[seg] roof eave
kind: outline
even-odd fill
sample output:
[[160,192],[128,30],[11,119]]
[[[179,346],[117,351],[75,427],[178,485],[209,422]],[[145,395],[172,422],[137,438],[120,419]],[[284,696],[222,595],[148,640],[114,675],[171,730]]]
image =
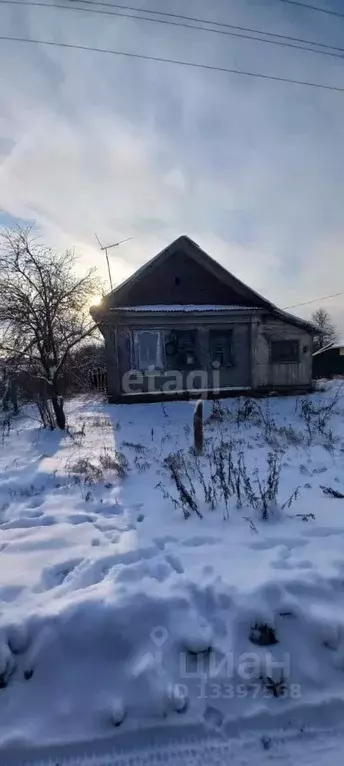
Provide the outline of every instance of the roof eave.
[[296,326],[303,328],[312,335],[316,335],[319,333],[319,329],[313,323],[296,316],[276,307],[275,306],[273,313],[277,316],[282,319],[284,318],[289,324],[293,324]]
[[162,316],[179,314],[202,315],[206,314],[211,315],[219,315],[241,313],[262,313],[266,310],[261,307],[240,306],[232,307],[225,307],[221,306],[212,308],[205,306],[204,308],[198,307],[179,307],[167,309],[163,309],[158,306],[156,307],[153,306],[146,309],[138,307],[110,307],[105,313],[110,315],[117,314],[143,315],[148,316],[154,314],[158,314]]

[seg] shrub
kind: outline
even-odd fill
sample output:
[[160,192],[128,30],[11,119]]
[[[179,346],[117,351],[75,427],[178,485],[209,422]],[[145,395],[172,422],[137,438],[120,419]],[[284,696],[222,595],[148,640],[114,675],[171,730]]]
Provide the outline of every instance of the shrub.
[[146,447],[143,445],[144,444],[125,441],[122,441],[122,446],[129,448],[133,450],[138,453],[143,453],[146,451]]
[[[163,467],[169,473],[177,491],[177,496],[172,496],[161,481],[158,486],[163,490],[164,496],[172,501],[174,506],[183,510],[186,519],[194,512],[201,518],[199,488],[203,493],[203,503],[213,510],[221,504],[224,509],[224,519],[229,518],[231,500],[240,509],[244,504],[260,513],[262,520],[266,520],[276,511],[278,504],[280,479],[282,467],[282,457],[277,453],[269,451],[264,476],[258,466],[251,472],[247,469],[243,449],[235,456],[232,444],[222,441],[217,445],[213,445],[204,457],[199,457],[192,451],[187,455],[181,450],[171,454],[164,460]],[[281,507],[290,507],[298,495],[299,487],[297,487]]]
[[221,423],[228,419],[230,413],[227,406],[220,400],[214,399],[212,402],[212,406],[210,414],[206,420],[206,424]]
[[91,484],[101,481],[103,478],[103,474],[102,469],[98,466],[94,464],[87,458],[79,458],[75,463],[69,464],[68,469],[68,473],[77,477],[82,476],[85,482]]
[[297,403],[296,410],[304,423],[306,428],[308,446],[310,446],[315,438],[320,435],[324,443],[324,447],[329,451],[333,451],[335,440],[331,428],[326,428],[330,418],[334,414],[336,406],[341,396],[341,387],[338,387],[331,400],[324,404],[317,405],[310,397],[301,398]]
[[103,470],[110,470],[116,472],[120,478],[125,478],[129,470],[129,465],[128,461],[126,457],[122,452],[118,451],[111,451],[108,447],[103,447],[101,451],[99,459]]
[[257,403],[252,399],[248,398],[239,399],[237,409],[236,418],[237,426],[239,427],[241,423],[247,423],[247,421],[251,421],[251,422],[255,419],[259,418],[259,414],[258,407]]
[[[170,497],[175,505],[181,507],[185,518],[189,518],[193,511],[202,519],[202,515],[199,510],[196,498],[196,492],[188,471],[182,450],[174,454],[171,454],[165,458],[164,463],[165,468],[169,471],[171,477],[174,482],[178,495],[177,499],[173,498],[165,491],[165,496]],[[162,486],[160,482],[160,487]]]

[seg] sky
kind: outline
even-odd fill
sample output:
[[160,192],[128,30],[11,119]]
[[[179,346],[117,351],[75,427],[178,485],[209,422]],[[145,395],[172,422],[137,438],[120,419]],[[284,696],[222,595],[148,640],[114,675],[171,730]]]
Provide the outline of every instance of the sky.
[[[106,245],[131,236],[132,240],[110,251],[113,281],[116,285],[180,234],[188,234],[225,267],[282,308],[344,290],[343,234],[344,160],[343,143],[344,93],[175,65],[84,51],[0,41],[0,228],[21,221],[34,221],[44,242],[57,249],[76,248],[80,271],[96,264],[106,280],[106,262],[96,242],[95,233]],[[46,0],[52,7],[33,7],[28,0],[24,6],[0,4],[0,34],[146,54],[344,87],[344,63],[338,58],[216,34],[90,12],[53,8],[54,3],[92,9],[96,7],[71,0]],[[344,48],[344,19],[273,0],[118,0],[119,4],[176,13],[298,37]],[[344,336],[344,296],[293,309],[306,318],[321,304],[330,311],[340,333]],[[318,0],[318,6],[343,12],[342,0]]]

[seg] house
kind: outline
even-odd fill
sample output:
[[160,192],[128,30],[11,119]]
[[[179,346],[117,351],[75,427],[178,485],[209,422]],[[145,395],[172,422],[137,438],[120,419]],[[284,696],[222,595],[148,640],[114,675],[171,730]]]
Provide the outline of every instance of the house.
[[344,376],[344,340],[329,344],[320,349],[313,354],[313,378],[331,378],[335,376]]
[[187,236],[181,236],[105,297],[100,305],[91,309],[92,316],[98,323],[105,340],[108,378],[108,394],[110,402],[146,401],[195,397],[200,395],[223,396],[235,393],[293,392],[306,391],[312,386],[312,337],[316,331],[313,325],[279,309],[223,268]]

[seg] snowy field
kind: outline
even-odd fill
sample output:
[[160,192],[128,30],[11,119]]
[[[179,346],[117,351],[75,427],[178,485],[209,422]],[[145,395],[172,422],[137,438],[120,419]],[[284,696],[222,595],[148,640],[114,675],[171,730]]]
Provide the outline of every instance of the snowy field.
[[[80,398],[67,403],[69,434],[43,431],[30,412],[15,419],[0,437],[0,744],[4,746],[73,742],[122,735],[136,728],[204,723],[211,732],[225,730],[235,736],[249,730],[270,731],[277,727],[303,732],[340,723],[344,709],[344,499],[332,495],[344,493],[344,390],[337,381],[309,397],[205,402],[204,454],[197,459],[193,453],[193,403],[110,406],[99,400]],[[269,749],[269,735],[262,735],[263,748]]]

